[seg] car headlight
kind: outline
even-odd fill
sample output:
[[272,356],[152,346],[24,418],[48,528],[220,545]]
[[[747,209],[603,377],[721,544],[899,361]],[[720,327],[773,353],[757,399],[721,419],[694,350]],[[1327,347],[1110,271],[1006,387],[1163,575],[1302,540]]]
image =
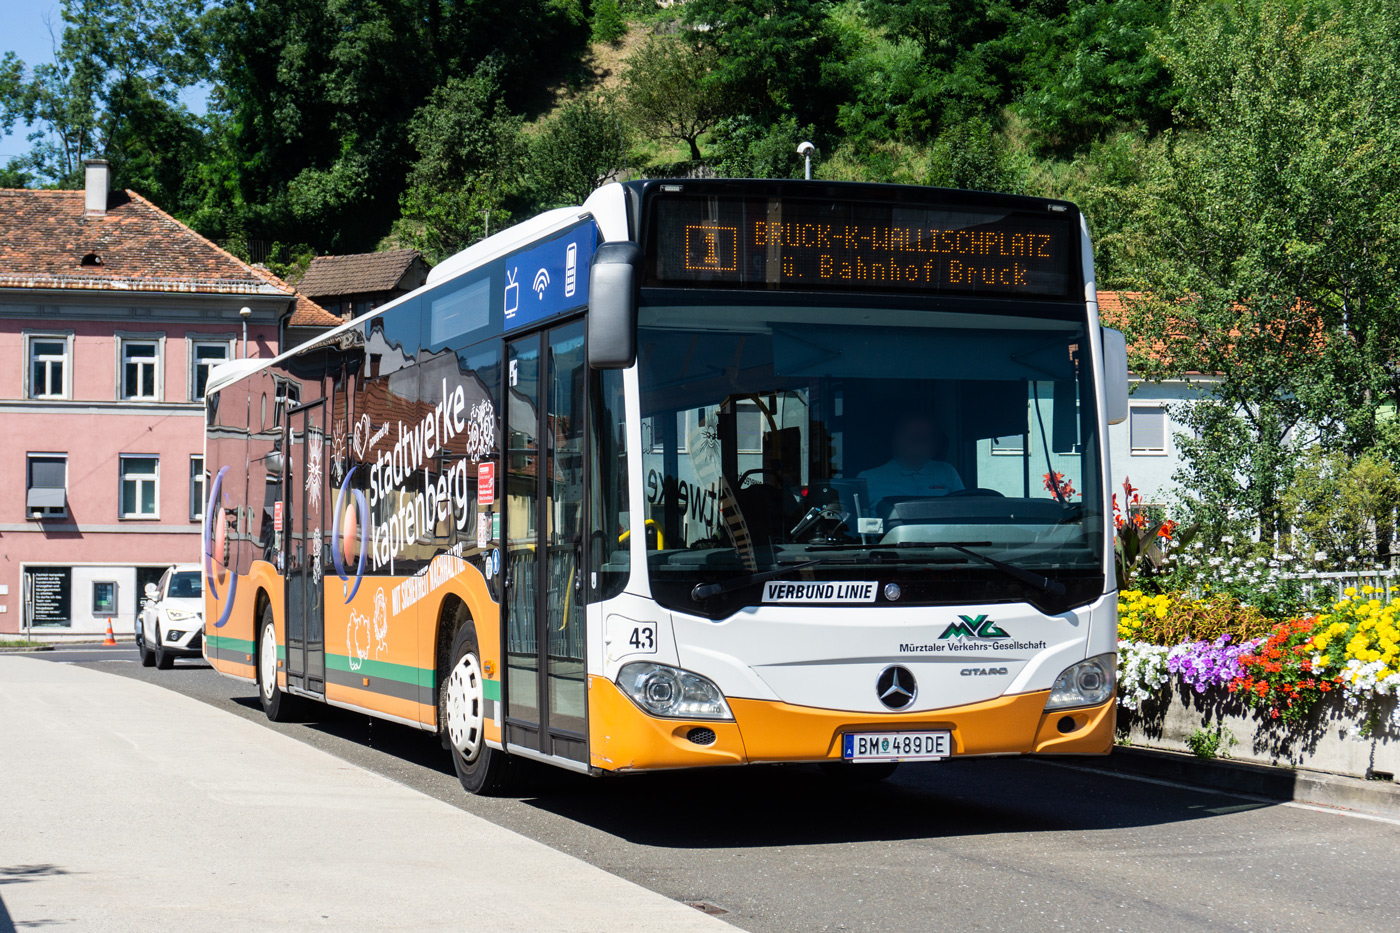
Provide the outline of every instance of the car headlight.
[[701,719],[733,719],[732,714],[724,697],[716,685],[704,677],[675,667],[649,662],[633,662],[623,666],[616,681],[623,692],[644,710],[654,716],[672,718]]
[[198,617],[199,613],[194,611],[175,609],[170,609],[166,611],[166,615],[169,621],[184,621]]
[[1116,684],[1116,659],[1113,653],[1093,657],[1077,663],[1064,670],[1056,680],[1045,707],[1046,711],[1069,708],[1101,705],[1113,696]]

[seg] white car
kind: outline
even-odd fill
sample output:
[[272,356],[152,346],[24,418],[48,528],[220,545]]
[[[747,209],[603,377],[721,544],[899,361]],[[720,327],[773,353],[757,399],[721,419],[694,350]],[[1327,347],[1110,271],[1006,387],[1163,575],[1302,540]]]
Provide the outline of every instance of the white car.
[[168,569],[157,584],[147,584],[142,605],[135,624],[135,640],[143,666],[154,666],[162,670],[170,670],[176,657],[198,657],[202,655],[204,601],[202,590],[202,572],[199,564],[179,564]]

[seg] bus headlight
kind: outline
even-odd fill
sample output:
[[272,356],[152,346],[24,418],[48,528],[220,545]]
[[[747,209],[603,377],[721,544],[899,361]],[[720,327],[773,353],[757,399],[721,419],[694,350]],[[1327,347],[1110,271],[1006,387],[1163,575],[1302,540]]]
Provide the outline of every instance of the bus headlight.
[[1110,653],[1093,657],[1077,663],[1064,670],[1055,682],[1045,707],[1046,711],[1069,708],[1100,705],[1113,696],[1116,685],[1116,656]]
[[722,694],[716,685],[704,677],[675,667],[649,662],[633,662],[623,666],[616,681],[623,692],[646,712],[659,717],[709,719],[733,719],[732,714]]

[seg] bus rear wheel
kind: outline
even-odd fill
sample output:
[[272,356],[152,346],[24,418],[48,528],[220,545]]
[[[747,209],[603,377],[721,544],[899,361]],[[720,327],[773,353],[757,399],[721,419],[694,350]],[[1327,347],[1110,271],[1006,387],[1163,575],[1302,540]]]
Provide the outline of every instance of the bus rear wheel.
[[297,699],[284,692],[277,683],[277,643],[273,611],[270,604],[264,607],[261,616],[259,646],[257,658],[257,680],[261,704],[268,719],[275,722],[289,722],[294,716]]
[[439,690],[438,710],[447,746],[460,782],[466,791],[475,795],[490,796],[506,793],[514,782],[514,763],[503,751],[488,746],[484,737],[485,711],[484,680],[474,630],[469,620],[458,626],[454,638],[448,677]]

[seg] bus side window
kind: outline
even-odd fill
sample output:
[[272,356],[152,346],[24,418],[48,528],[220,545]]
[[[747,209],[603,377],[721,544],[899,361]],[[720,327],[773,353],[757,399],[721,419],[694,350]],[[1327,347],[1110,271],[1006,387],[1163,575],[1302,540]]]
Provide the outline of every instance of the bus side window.
[[621,370],[593,371],[591,433],[589,446],[591,453],[590,528],[591,548],[590,601],[608,599],[622,592],[630,571],[627,453],[622,378]]

